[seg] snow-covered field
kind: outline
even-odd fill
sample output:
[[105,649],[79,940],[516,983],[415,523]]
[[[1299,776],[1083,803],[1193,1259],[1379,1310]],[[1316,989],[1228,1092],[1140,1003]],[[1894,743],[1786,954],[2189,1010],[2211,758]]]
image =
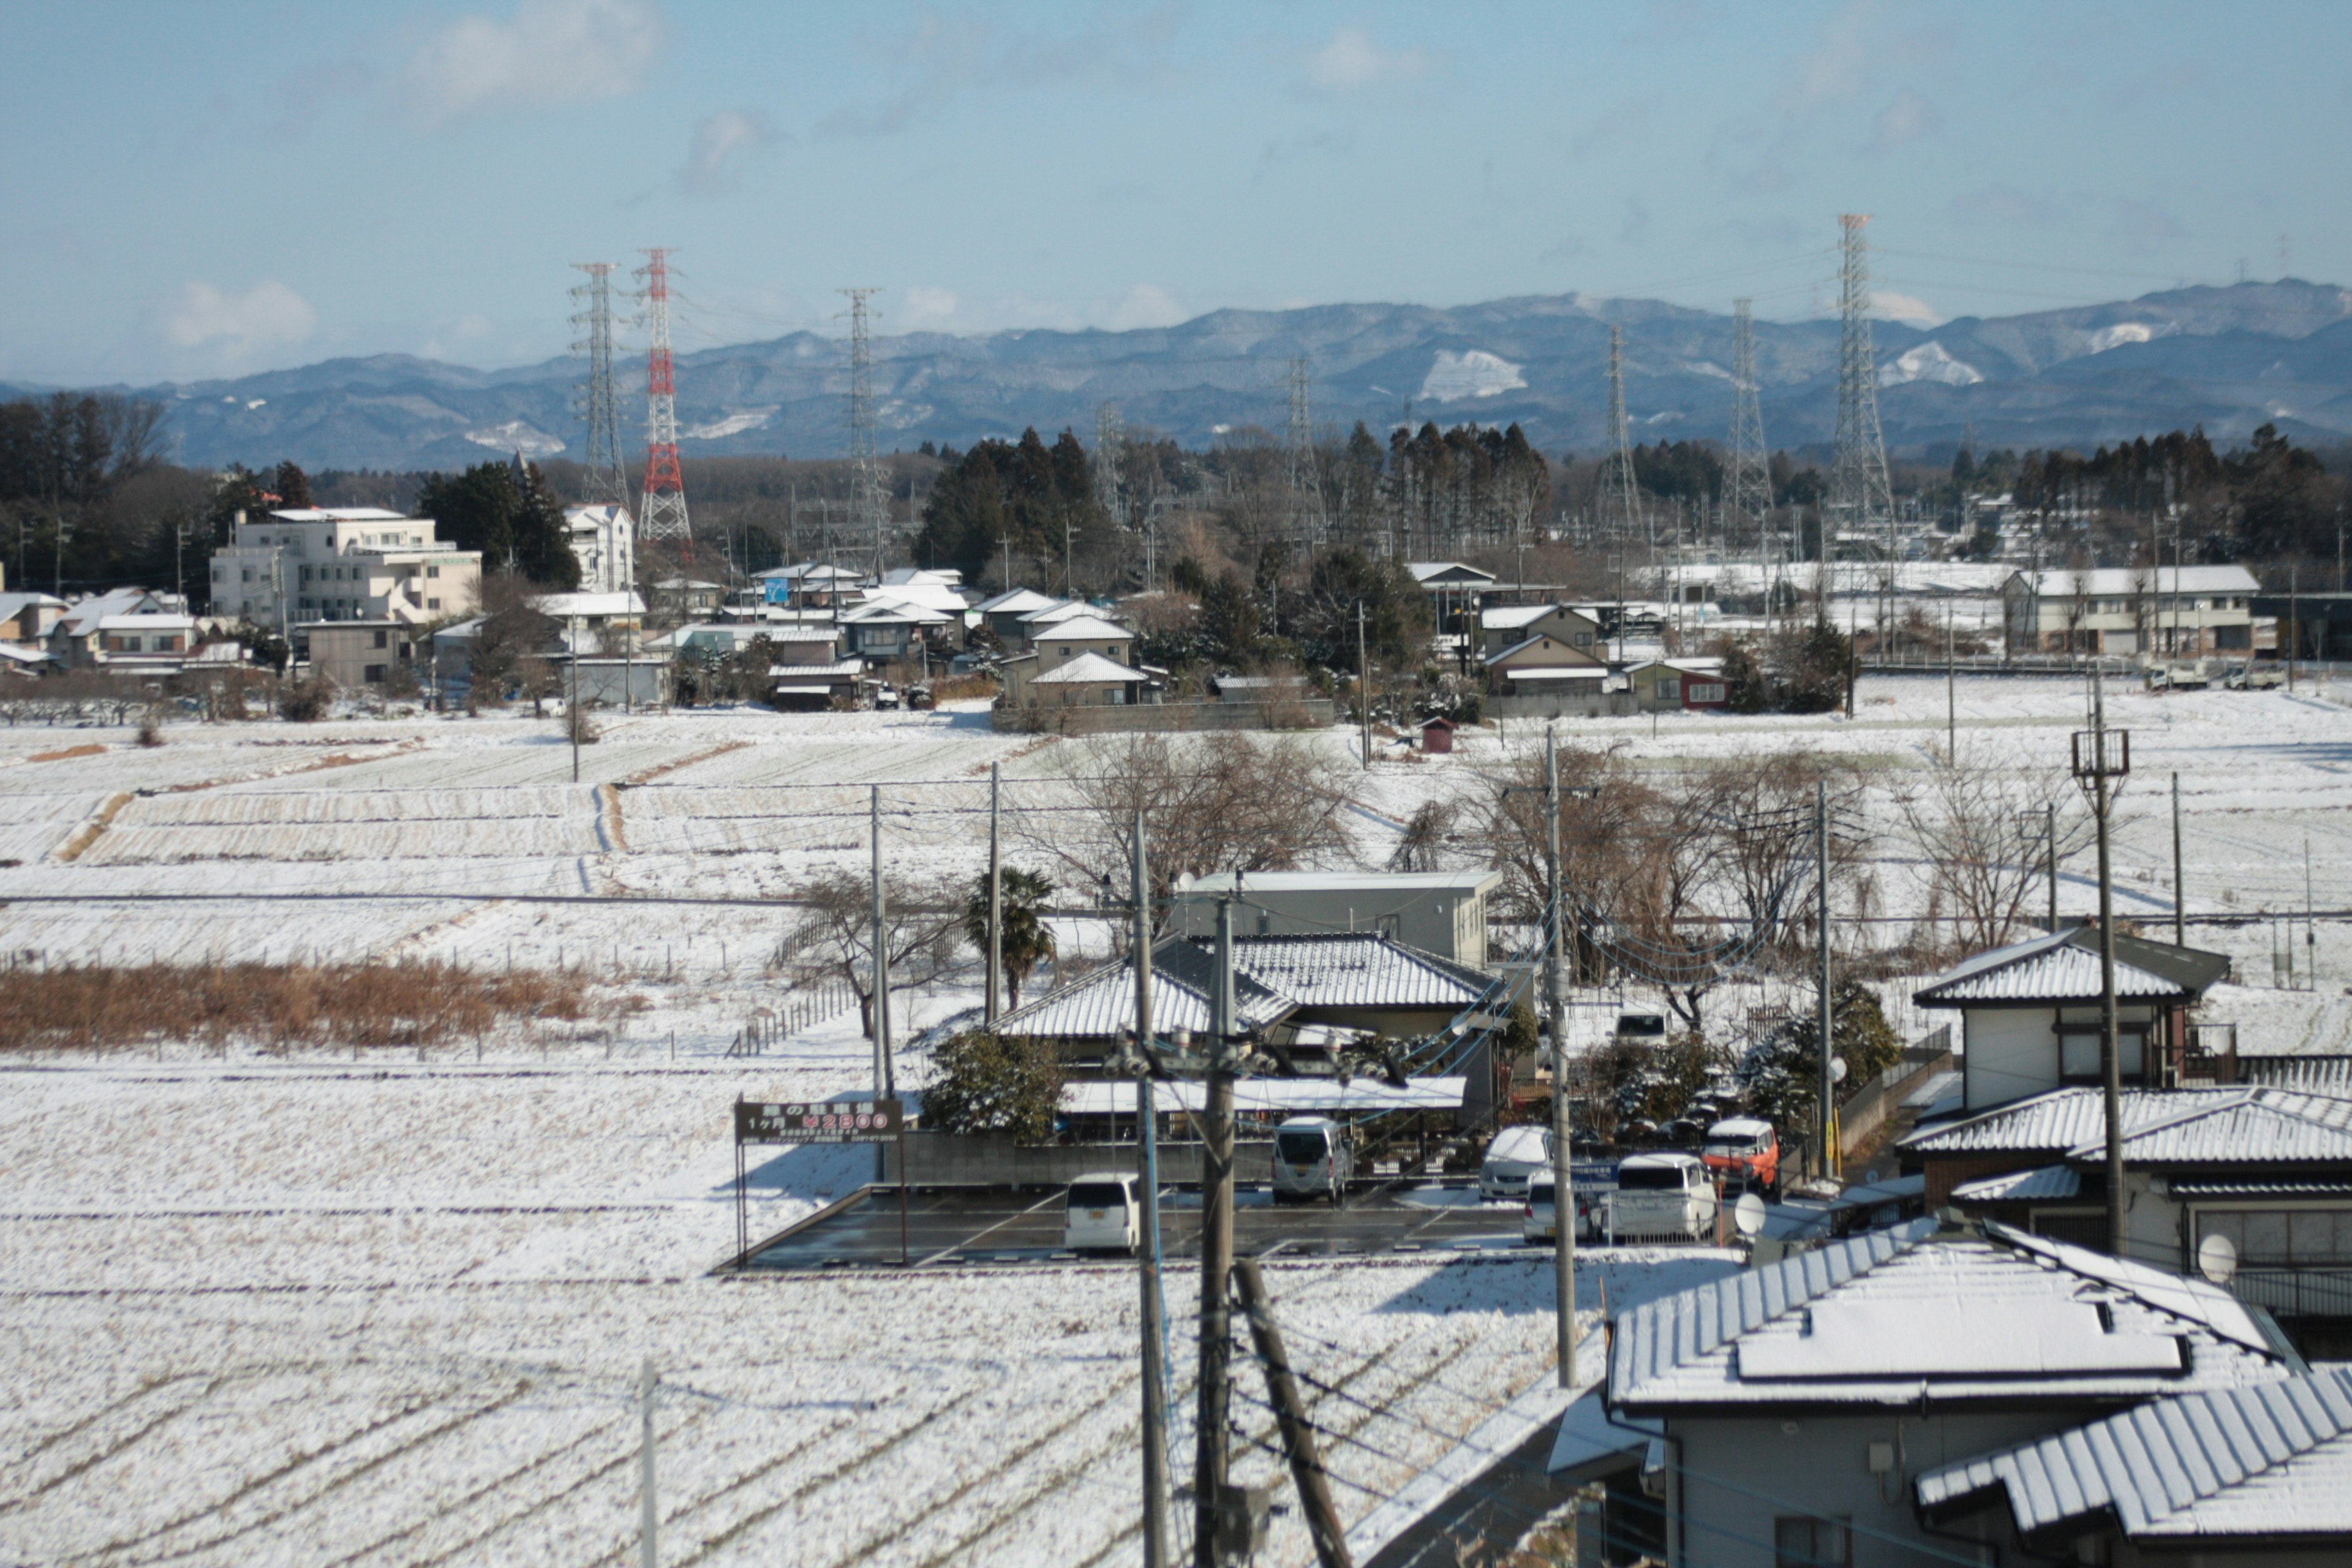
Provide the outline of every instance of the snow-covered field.
[[[11,963],[394,957],[586,967],[605,1006],[584,1025],[506,1030],[415,1059],[216,1057],[169,1041],[136,1057],[0,1064],[0,1562],[116,1563],[596,1563],[624,1560],[635,1528],[635,1369],[650,1354],[660,1370],[664,1563],[1070,1563],[1135,1561],[1135,1279],[1129,1268],[1000,1267],[899,1278],[709,1279],[734,1237],[726,1108],[737,1094],[800,1098],[862,1085],[868,1069],[853,1016],[829,1018],[762,1059],[721,1055],[751,1011],[774,1004],[775,898],[816,868],[865,865],[869,785],[882,785],[887,852],[910,868],[971,874],[983,863],[987,767],[1002,763],[1009,813],[1058,805],[1083,743],[994,735],[976,712],[794,717],[725,711],[613,719],[572,770],[555,722],[499,718],[168,727],[160,749],[105,728],[0,731],[0,953]],[[2274,920],[2304,907],[2305,840],[2317,906],[2340,908],[2352,855],[2352,711],[2326,694],[2112,694],[2109,717],[2135,739],[2117,854],[2119,912],[2157,923],[2171,913],[2168,773],[2181,776],[2190,910],[2242,918],[2189,931],[2240,963],[2207,1015],[2239,1023],[2242,1050],[2352,1050],[2352,925],[2321,921],[2315,991],[2273,984]],[[1550,1286],[1540,1258],[1471,1256],[1267,1267],[1298,1360],[1322,1383],[1342,1511],[1355,1521],[1549,1371]],[[1916,915],[1924,886],[1890,802],[1944,744],[1944,684],[1934,679],[1865,681],[1859,718],[1580,721],[1562,728],[1654,767],[1694,766],[1759,746],[1834,750],[1864,769],[1881,912]],[[1540,742],[1534,725],[1464,733],[1455,754],[1360,771],[1353,858],[1377,866],[1420,803],[1468,797]],[[1960,746],[2007,765],[2061,765],[2084,698],[2060,681],[1963,680]],[[785,1224],[862,1179],[863,1156],[803,1150],[755,1173],[755,1227]],[[1692,1253],[1618,1256],[1604,1266],[1613,1306],[1726,1266]],[[913,1002],[918,1027],[971,1003],[962,979]],[[1277,1521],[1278,1562],[1310,1560],[1296,1513]],[[2064,909],[2092,906],[2088,856],[2069,864]],[[1244,1445],[1242,1474],[1270,1477],[1271,1456]],[[1348,760],[1350,733],[1315,741]]]

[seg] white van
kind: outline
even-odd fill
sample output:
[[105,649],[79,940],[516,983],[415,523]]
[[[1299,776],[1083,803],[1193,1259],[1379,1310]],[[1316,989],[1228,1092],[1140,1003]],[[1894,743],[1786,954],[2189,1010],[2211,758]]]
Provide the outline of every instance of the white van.
[[1346,1184],[1353,1177],[1352,1149],[1343,1125],[1323,1117],[1297,1117],[1284,1121],[1276,1131],[1272,1167],[1272,1193],[1276,1203],[1328,1195],[1336,1205],[1344,1195]]
[[1654,1238],[1707,1239],[1717,1220],[1717,1197],[1709,1174],[1700,1159],[1684,1152],[1636,1155],[1621,1162],[1617,1173],[1617,1190],[1608,1198],[1606,1225],[1615,1240]]
[[1489,1143],[1479,1171],[1478,1185],[1481,1200],[1492,1202],[1523,1201],[1532,1175],[1549,1173],[1551,1163],[1550,1130],[1538,1124],[1520,1124],[1499,1128]]
[[1138,1178],[1131,1173],[1111,1172],[1082,1175],[1068,1186],[1062,1247],[1070,1250],[1113,1250],[1132,1253],[1138,1246],[1141,1230]]

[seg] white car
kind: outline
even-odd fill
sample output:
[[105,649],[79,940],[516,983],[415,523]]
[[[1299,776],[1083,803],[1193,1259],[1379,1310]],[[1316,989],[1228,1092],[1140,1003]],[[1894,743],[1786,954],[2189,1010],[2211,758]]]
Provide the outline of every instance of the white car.
[[1067,1190],[1063,1247],[1066,1250],[1110,1250],[1133,1253],[1140,1238],[1140,1215],[1138,1178],[1131,1173],[1110,1172],[1081,1175]]
[[1718,1199],[1710,1174],[1698,1158],[1683,1152],[1634,1155],[1619,1163],[1616,1190],[1608,1199],[1605,1224],[1614,1240],[1667,1238],[1698,1240],[1709,1237],[1716,1225]]
[[[1556,1182],[1549,1173],[1543,1173],[1529,1181],[1523,1214],[1522,1238],[1525,1243],[1557,1242]],[[1576,1234],[1580,1240],[1597,1239],[1591,1205],[1591,1194],[1576,1188]]]
[[1532,1176],[1541,1173],[1549,1176],[1551,1165],[1550,1133],[1548,1128],[1535,1124],[1519,1124],[1500,1128],[1491,1140],[1479,1171],[1478,1184],[1481,1199],[1491,1203],[1524,1200]]
[[1344,1196],[1347,1183],[1352,1178],[1352,1148],[1343,1125],[1323,1117],[1295,1117],[1283,1121],[1276,1131],[1271,1175],[1272,1198],[1278,1204],[1297,1199],[1328,1196],[1336,1205]]

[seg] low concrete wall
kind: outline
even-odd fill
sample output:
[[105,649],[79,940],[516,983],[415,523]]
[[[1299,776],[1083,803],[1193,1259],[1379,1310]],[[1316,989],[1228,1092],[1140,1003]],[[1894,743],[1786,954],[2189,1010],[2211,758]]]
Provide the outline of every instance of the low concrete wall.
[[992,727],[999,731],[1078,734],[1144,731],[1325,729],[1336,722],[1336,705],[1329,700],[1318,698],[1266,702],[1201,702],[1071,707],[1036,706],[1008,708],[1001,702],[992,712]]
[[1850,1154],[1874,1134],[1886,1118],[1905,1099],[1935,1074],[1951,1068],[1956,1059],[1949,1050],[1925,1051],[1906,1048],[1903,1058],[1857,1090],[1838,1110],[1841,1152]]
[[1550,719],[1559,718],[1630,716],[1639,711],[1633,693],[1620,691],[1579,697],[1563,694],[1491,696],[1484,700],[1481,710],[1483,719]]
[[[918,1186],[1057,1187],[1093,1172],[1139,1170],[1139,1152],[1135,1143],[1025,1146],[1004,1135],[913,1131],[906,1134],[908,1182]],[[1162,1142],[1158,1149],[1159,1175],[1163,1185],[1199,1185],[1203,1152],[1200,1144]],[[1260,1181],[1269,1179],[1273,1152],[1271,1141],[1241,1141],[1235,1145],[1235,1167],[1242,1180]],[[881,1181],[894,1185],[900,1180],[897,1144],[882,1143]]]

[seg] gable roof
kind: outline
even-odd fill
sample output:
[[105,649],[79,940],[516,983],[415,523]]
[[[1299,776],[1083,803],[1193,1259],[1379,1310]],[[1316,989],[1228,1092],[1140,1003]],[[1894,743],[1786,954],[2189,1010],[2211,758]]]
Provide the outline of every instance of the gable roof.
[[[999,1019],[999,1033],[1025,1037],[1109,1040],[1135,1025],[1135,979],[1131,961],[1106,966]],[[1215,975],[1213,957],[1183,939],[1170,937],[1153,949],[1152,1009],[1155,1032],[1169,1033],[1181,1028],[1204,1034],[1211,1026],[1211,992]],[[1256,1031],[1279,1021],[1296,1008],[1293,1000],[1238,969],[1234,990],[1243,1028]]]
[[151,605],[160,607],[160,597],[144,589],[126,586],[87,597],[69,605],[51,630],[53,635],[61,632],[69,638],[94,635],[106,618],[146,612]]
[[[1913,998],[1921,1006],[1957,1006],[1968,1005],[2097,1001],[2103,991],[2096,927],[2082,925],[1976,953],[1955,965]],[[2118,932],[2116,936],[2116,995],[2126,999],[2195,1001],[2230,972],[2227,955],[2145,941]]]
[[2018,572],[2010,581],[2029,592],[2046,596],[2117,596],[2144,594],[2210,594],[2252,595],[2262,592],[2258,579],[2245,567],[2235,565],[2211,565],[2184,568],[2105,568],[2076,571],[2063,569]]
[[1024,615],[1053,606],[1065,602],[1039,591],[1024,587],[1016,587],[982,601],[973,608],[983,614],[1007,613]]
[[2253,1055],[2241,1054],[2236,1060],[2237,1081],[2342,1098],[2352,1098],[2352,1055]]
[[1407,562],[1407,570],[1418,583],[1426,585],[1435,583],[1443,585],[1481,584],[1491,584],[1496,580],[1496,574],[1459,562]]
[[1098,653],[1088,651],[1071,658],[1032,678],[1032,684],[1039,685],[1130,683],[1147,681],[1150,678],[1145,672],[1129,667]]
[[1133,641],[1135,633],[1099,616],[1087,615],[1074,616],[1053,623],[1045,628],[1033,631],[1030,640],[1036,643],[1059,641],[1097,640]]
[[[2121,1101],[2124,1157],[2127,1164],[2176,1166],[2189,1164],[2352,1163],[2352,1100],[2259,1086],[2124,1090]],[[1897,1144],[1911,1154],[2054,1153],[2065,1161],[2099,1161],[2105,1158],[2105,1121],[2102,1089],[2078,1086],[2051,1090],[1958,1121],[1915,1131]]]
[[1948,1229],[1926,1218],[1808,1252],[1634,1307],[1615,1319],[1609,1373],[1611,1406],[1634,1410],[1847,1404],[1885,1406],[1936,1402],[2128,1397],[2240,1385],[2275,1379],[2300,1368],[2232,1295],[2216,1286],[1990,1224]]
[[1536,633],[1496,652],[1482,656],[1482,662],[1490,668],[1500,668],[1516,657],[1533,649],[1540,651],[1539,645],[1548,641],[1553,644],[1567,664],[1579,668],[1606,668],[1600,658],[1545,633]]
[[1491,978],[1475,970],[1422,951],[1376,932],[1235,937],[1235,967],[1296,1000],[1301,1006],[1445,1008],[1456,1012],[1475,1005],[1494,986]]
[[2135,1540],[2250,1536],[2285,1541],[2352,1532],[2352,1368],[2336,1367],[2290,1379],[2160,1399],[2071,1430],[1928,1471],[1914,1484],[1919,1507],[1931,1520],[1961,1514],[1997,1497],[2006,1501],[2018,1531],[2028,1539],[2097,1514],[2111,1514],[2124,1534]]

